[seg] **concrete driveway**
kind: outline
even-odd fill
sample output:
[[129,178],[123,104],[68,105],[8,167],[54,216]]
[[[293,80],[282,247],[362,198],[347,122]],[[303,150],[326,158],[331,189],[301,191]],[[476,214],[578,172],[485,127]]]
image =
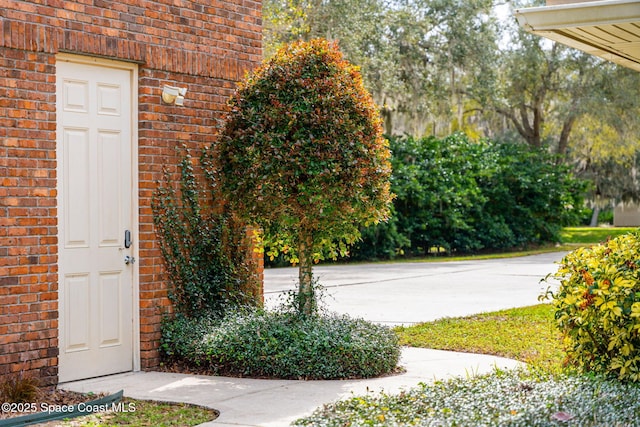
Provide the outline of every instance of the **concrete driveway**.
[[[541,282],[548,274],[557,271],[558,263],[567,252],[552,253],[505,259],[450,262],[410,262],[316,266],[313,274],[326,289],[325,303],[329,310],[389,325],[410,324],[446,317],[455,317],[502,309],[539,304],[538,296],[555,282]],[[283,268],[265,269],[265,304],[270,308],[277,306],[282,300],[284,292],[296,288],[298,268]]]

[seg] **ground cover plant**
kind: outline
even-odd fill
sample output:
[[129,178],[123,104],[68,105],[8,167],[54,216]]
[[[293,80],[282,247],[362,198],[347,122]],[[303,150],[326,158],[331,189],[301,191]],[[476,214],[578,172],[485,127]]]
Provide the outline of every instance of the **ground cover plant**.
[[228,313],[222,318],[213,316],[188,317],[179,315],[164,321],[160,349],[165,367],[170,370],[184,370],[206,374],[261,378],[302,379],[331,379],[368,378],[396,372],[400,354],[400,347],[397,335],[388,327],[343,315],[331,314],[317,310],[307,315],[300,315],[297,302],[293,299],[276,311],[248,308]]
[[162,345],[166,361],[181,363],[208,373],[247,377],[295,379],[337,379],[374,377],[392,372],[396,369],[400,354],[400,348],[396,334],[388,328],[359,319],[354,319],[344,315],[318,314],[301,316],[294,310],[272,312],[257,310],[250,312],[231,314],[220,320],[204,319],[178,319],[166,325]]
[[387,328],[361,320],[337,315],[307,316],[303,317],[289,313],[266,313],[229,319],[217,330],[213,330],[205,339],[206,360],[225,371],[246,376],[260,376],[299,379],[334,379],[374,377],[391,372],[396,368],[400,352],[396,336]]
[[293,425],[318,427],[403,426],[514,427],[559,426],[582,427],[604,427],[619,426],[632,427],[640,425],[640,391],[637,386],[599,377],[559,376],[548,376],[521,370],[499,371],[492,374],[466,378],[458,378],[421,385],[399,394],[391,395],[386,394],[358,396],[324,406],[308,417],[296,421]]

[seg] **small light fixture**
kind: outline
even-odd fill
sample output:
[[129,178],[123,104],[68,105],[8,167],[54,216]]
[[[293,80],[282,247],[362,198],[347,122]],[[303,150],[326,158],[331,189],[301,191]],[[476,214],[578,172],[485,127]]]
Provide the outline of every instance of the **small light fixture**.
[[162,93],[162,101],[167,104],[173,104],[181,106],[184,104],[184,96],[186,95],[187,89],[185,88],[180,88],[172,86],[164,85]]

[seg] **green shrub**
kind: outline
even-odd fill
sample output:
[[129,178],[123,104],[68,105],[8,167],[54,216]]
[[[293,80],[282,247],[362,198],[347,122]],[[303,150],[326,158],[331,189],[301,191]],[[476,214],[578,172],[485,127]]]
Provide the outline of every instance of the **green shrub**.
[[411,243],[409,239],[399,230],[398,217],[393,204],[390,209],[391,215],[389,220],[361,230],[361,239],[357,241],[354,245],[350,255],[353,260],[368,260],[391,259],[405,255],[405,250],[409,248]]
[[166,170],[164,183],[158,187],[152,200],[153,219],[169,282],[169,297],[174,306],[175,312],[191,317],[216,315],[222,317],[230,305],[257,303],[241,292],[254,286],[250,265],[246,263],[245,253],[237,248],[242,247],[244,235],[241,229],[217,203],[220,199],[214,197],[215,190],[213,181],[205,182],[203,171],[197,170],[190,154],[186,152],[179,165],[180,178],[176,189],[173,180]]
[[482,244],[474,227],[474,219],[487,202],[478,184],[482,146],[470,142],[463,134],[456,134],[443,139],[432,137],[417,139],[411,137],[391,139],[392,159],[392,190],[397,196],[393,204],[398,217],[398,228],[410,242],[410,252],[417,255],[427,254],[432,247],[442,247],[450,251],[471,252],[482,248]]
[[257,311],[257,312],[232,315],[217,323],[201,319],[180,319],[164,330],[171,331],[162,347],[166,356],[168,347],[173,359],[196,364],[203,368],[226,375],[294,379],[334,379],[375,377],[393,371],[399,361],[400,349],[396,335],[388,328],[358,319],[335,315],[324,315],[300,316],[294,313]]
[[[508,143],[488,144],[485,156],[495,159],[495,169],[488,174],[484,170],[481,175],[480,185],[488,203],[484,206],[488,221],[484,223],[487,230],[491,230],[494,222],[505,224],[513,238],[511,245],[500,246],[500,240],[485,241],[485,247],[496,248],[534,244],[559,242],[562,227],[579,223],[584,203],[583,199],[587,186],[586,182],[576,179],[573,175],[570,167],[558,163],[556,158],[544,150],[536,150],[520,144]],[[484,230],[479,230],[482,236]]]
[[598,224],[613,224],[614,220],[614,211],[612,208],[608,208],[603,210],[599,212],[598,217]]
[[391,138],[392,162],[391,191],[397,195],[393,203],[392,216],[388,222],[362,231],[362,241],[353,249],[353,256],[360,259],[391,258],[403,254],[422,256],[429,253],[434,248],[445,248],[448,252],[471,253],[483,250],[498,250],[559,241],[559,232],[562,226],[579,223],[586,184],[574,178],[568,167],[557,164],[556,159],[543,150],[533,150],[523,145],[486,141],[474,142],[462,134],[455,134],[442,139],[431,137],[422,138],[402,137]]
[[179,313],[171,318],[164,318],[162,325],[162,331],[160,343],[160,350],[163,360],[170,363],[175,362],[185,362],[199,365],[199,360],[203,338],[207,334],[220,323],[220,317],[200,316],[197,318],[191,318]]
[[568,360],[580,370],[615,375],[620,379],[640,381],[640,296],[640,230],[589,248],[580,248],[567,255],[561,262],[561,266],[553,277],[560,280],[560,286],[557,292],[549,292],[557,309],[556,318],[559,329],[564,333]]

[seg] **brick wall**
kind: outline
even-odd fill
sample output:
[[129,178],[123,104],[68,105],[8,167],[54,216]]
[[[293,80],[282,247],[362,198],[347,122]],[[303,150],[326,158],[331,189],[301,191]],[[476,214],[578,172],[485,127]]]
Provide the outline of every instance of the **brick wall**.
[[0,160],[0,292],[0,374],[28,369],[38,369],[45,382],[53,382],[56,376],[57,331],[56,200],[55,125],[55,89],[54,58],[46,53],[0,48]]
[[[55,54],[62,52],[89,55],[139,63],[138,129],[139,163],[139,228],[140,337],[142,369],[150,369],[158,365],[157,345],[160,318],[168,309],[161,258],[155,240],[152,223],[150,200],[164,165],[176,163],[175,147],[184,144],[195,150],[214,142],[224,107],[238,80],[261,60],[261,1],[241,0],[220,1],[202,0],[162,1],[52,0],[45,2],[0,0],[0,167],[0,346],[0,375],[15,371],[37,371],[44,384],[55,384],[57,380],[57,212],[56,208],[55,109]],[[184,107],[161,104],[159,94],[164,84],[188,88]]]

